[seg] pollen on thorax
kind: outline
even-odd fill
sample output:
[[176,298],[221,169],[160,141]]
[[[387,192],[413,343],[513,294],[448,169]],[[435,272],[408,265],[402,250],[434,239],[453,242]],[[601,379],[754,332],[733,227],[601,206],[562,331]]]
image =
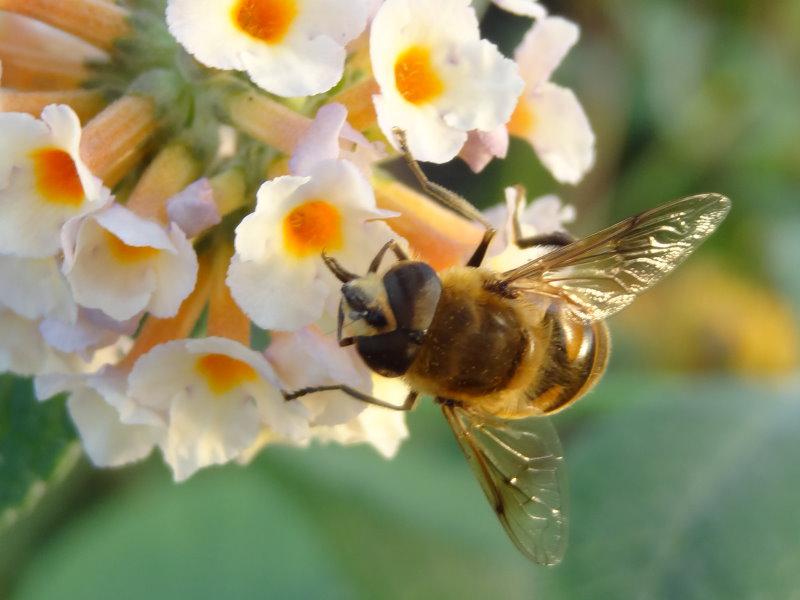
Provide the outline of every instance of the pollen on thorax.
[[432,62],[430,51],[427,47],[415,45],[408,48],[399,55],[394,66],[395,83],[398,91],[404,99],[413,104],[422,104],[438,97],[444,90],[444,85]]
[[235,4],[232,15],[234,24],[248,35],[270,44],[276,44],[282,41],[289,31],[298,14],[297,0],[241,0]]
[[216,394],[224,394],[244,383],[257,380],[258,376],[254,368],[245,362],[223,354],[206,354],[197,359],[196,368],[205,381],[211,391]]
[[136,263],[154,258],[160,253],[159,249],[147,246],[135,246],[129,245],[108,230],[103,230],[103,234],[107,245],[112,256],[119,262],[126,264]]
[[40,148],[31,153],[36,188],[41,197],[49,203],[70,206],[80,206],[85,198],[85,193],[73,159],[66,151],[56,148]]
[[342,244],[341,214],[335,206],[323,199],[310,199],[291,210],[283,219],[283,232],[284,246],[288,253],[299,258],[311,255],[317,255],[324,250],[332,251],[340,248]]
[[525,137],[531,134],[535,128],[537,123],[536,115],[529,101],[523,97],[520,97],[507,125],[507,128],[510,134],[520,137]]

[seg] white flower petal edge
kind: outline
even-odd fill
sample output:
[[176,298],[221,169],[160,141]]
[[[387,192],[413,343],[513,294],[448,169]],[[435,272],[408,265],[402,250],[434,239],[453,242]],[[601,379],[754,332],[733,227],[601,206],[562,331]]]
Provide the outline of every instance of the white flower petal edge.
[[80,436],[83,447],[93,464],[99,467],[116,467],[143,459],[148,456],[154,447],[162,442],[166,431],[154,415],[149,424],[131,424],[123,422],[119,408],[125,408],[130,402],[126,394],[127,381],[125,373],[111,368],[106,368],[93,375],[48,375],[37,377],[35,381],[36,395],[41,400],[45,400],[58,393],[69,392],[67,404],[68,410]]
[[[366,138],[347,123],[347,110],[342,104],[332,103],[320,107],[306,134],[300,139],[294,149],[289,165],[291,173],[295,175],[307,175],[314,165],[325,160],[344,158],[355,164],[367,177],[370,173],[372,163],[385,157],[385,152],[375,144],[369,142]],[[352,147],[342,151],[342,140],[347,140]]]
[[[467,0],[386,0],[379,10],[373,22],[370,36],[370,52],[374,75],[382,93],[374,97],[379,125],[390,142],[397,147],[392,127],[405,129],[410,151],[419,161],[446,162],[456,155],[467,138],[467,132],[474,129],[490,131],[508,121],[523,85],[514,62],[503,56],[492,43],[480,39],[477,16]],[[433,19],[436,14],[446,15],[446,28]]]
[[5,283],[0,285],[0,305],[4,305],[20,315],[29,319],[35,319],[47,316],[51,316],[66,322],[74,322],[77,315],[77,307],[72,297],[69,285],[60,270],[58,261],[55,257],[41,258],[26,258],[4,255],[0,255],[0,281]]
[[306,96],[327,91],[342,78],[345,56],[345,44],[359,35],[366,25],[368,7],[363,0],[271,0],[267,5],[239,0],[170,0],[167,7],[167,22],[171,33],[197,60],[212,68],[245,70],[254,82],[267,91],[283,96]]
[[515,60],[519,66],[520,72],[528,88],[532,88],[548,80],[578,40],[580,35],[579,27],[574,23],[560,17],[548,17],[536,23],[528,30],[514,53]]
[[502,125],[489,132],[474,130],[469,132],[467,141],[460,151],[459,156],[470,168],[475,173],[479,173],[490,163],[493,158],[505,158],[509,147],[509,135],[506,126]]
[[167,433],[163,448],[164,459],[171,467],[176,481],[184,480],[202,467],[225,463],[236,458],[253,445],[263,426],[288,440],[305,439],[308,435],[308,417],[302,404],[285,402],[276,384],[277,379],[271,367],[263,356],[232,340],[213,337],[201,339],[179,340],[156,346],[137,361],[129,377],[129,394],[135,401],[162,415],[167,423]]
[[534,0],[491,0],[495,5],[504,10],[521,16],[525,16],[536,19],[547,17],[547,12],[546,8]]
[[324,265],[321,256],[322,250],[342,261],[347,268],[356,272],[365,271],[372,257],[385,242],[395,237],[384,223],[370,221],[386,217],[387,213],[376,208],[373,192],[365,178],[351,162],[342,160],[324,160],[313,165],[306,177],[284,176],[267,182],[259,189],[256,210],[243,219],[236,230],[235,253],[229,268],[227,281],[236,302],[255,323],[265,329],[288,331],[299,329],[317,320],[338,293],[340,285]]
[[[520,190],[514,186],[505,189],[506,205],[498,205],[484,212],[487,219],[497,228],[499,233],[496,237],[499,246],[502,250],[490,256],[486,261],[486,266],[497,271],[504,271],[512,269],[549,252],[553,248],[545,247],[519,248],[512,242],[513,236],[512,214],[516,209]],[[546,195],[536,199],[529,204],[524,203],[519,212],[520,229],[523,237],[551,233],[557,231],[566,231],[565,224],[573,222],[575,218],[574,206],[566,205],[555,195]]]
[[42,258],[56,254],[59,249],[59,232],[67,220],[99,209],[110,201],[110,194],[85,166],[79,156],[81,130],[79,120],[71,108],[63,105],[49,105],[42,111],[42,121],[21,113],[0,113],[0,129],[3,133],[3,143],[0,149],[0,253],[33,258]]
[[[324,442],[334,442],[345,445],[367,443],[371,445],[383,456],[388,459],[395,457],[403,440],[407,439],[409,434],[406,424],[406,413],[368,404],[357,417],[344,424],[332,426],[320,426],[312,428],[312,438]],[[384,378],[373,374],[373,395],[398,405],[402,403],[409,391],[400,380]]]
[[170,220],[174,223],[190,238],[196,237],[207,229],[220,223],[222,218],[214,198],[214,193],[210,181],[204,177],[194,182],[168,200],[167,205],[167,213]]
[[115,321],[100,311],[91,309],[81,308],[75,321],[70,323],[55,317],[47,317],[41,320],[39,324],[40,333],[47,344],[57,350],[67,353],[80,353],[87,359],[92,351],[115,343],[121,335],[130,336],[134,334],[140,319],[140,314],[126,321]]
[[65,260],[63,268],[77,302],[85,307],[100,309],[114,319],[123,321],[145,310],[158,317],[169,317],[175,315],[182,302],[195,286],[198,264],[194,249],[181,230],[174,223],[168,231],[156,223],[142,218],[120,205],[115,204],[102,211],[87,217],[76,223],[69,223],[65,229]]
[[519,99],[517,107],[509,125],[509,130],[514,135],[525,138],[533,147],[545,166],[557,180],[563,183],[577,184],[594,164],[595,156],[595,137],[583,108],[572,91],[547,81],[572,46],[577,42],[579,31],[576,25],[559,17],[546,17],[536,22],[526,35],[514,54],[526,84],[525,91]]
[[69,370],[68,362],[66,357],[48,347],[41,335],[36,322],[21,316],[10,310],[0,307],[0,369],[0,373],[8,371],[24,376],[30,376],[45,372],[65,372]]
[[580,103],[572,91],[552,83],[548,82],[539,86],[529,98],[535,107],[538,120],[538,124],[528,138],[543,163],[558,181],[571,184],[578,184],[595,162],[595,137],[588,119]]
[[[315,327],[308,327],[292,333],[273,334],[272,340],[264,355],[274,368],[284,389],[291,391],[313,386],[340,384],[348,385],[366,393],[371,393],[372,383],[369,371],[352,350],[339,347],[335,339],[324,335]],[[306,406],[311,416],[311,425],[339,425],[355,418],[368,406],[363,402],[355,399],[341,391],[329,391],[308,395],[296,400]]]

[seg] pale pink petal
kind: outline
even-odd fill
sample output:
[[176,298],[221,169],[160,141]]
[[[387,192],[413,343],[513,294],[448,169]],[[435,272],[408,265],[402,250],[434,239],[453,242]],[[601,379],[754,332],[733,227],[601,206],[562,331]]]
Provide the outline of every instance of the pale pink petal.
[[220,223],[222,219],[215,201],[212,186],[207,178],[201,178],[188,186],[183,190],[168,200],[167,205],[167,212],[169,219],[177,225],[190,238],[196,237],[207,229]]
[[506,158],[509,144],[509,134],[504,124],[488,132],[473,130],[468,133],[467,141],[459,153],[459,157],[464,160],[473,172],[479,173],[490,163],[493,158]]

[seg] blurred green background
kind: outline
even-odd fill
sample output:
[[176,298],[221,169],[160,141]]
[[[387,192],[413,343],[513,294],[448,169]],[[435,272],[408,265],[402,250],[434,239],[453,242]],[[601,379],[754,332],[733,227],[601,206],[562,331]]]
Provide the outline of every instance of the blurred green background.
[[[157,459],[120,471],[94,471],[80,458],[62,402],[33,405],[28,382],[0,378],[0,506],[21,505],[20,511],[0,511],[0,598],[242,598],[800,598],[800,376],[798,346],[800,227],[800,2],[605,0],[596,2],[550,2],[548,8],[581,24],[583,37],[554,79],[574,89],[586,108],[598,137],[598,164],[580,187],[557,187],[524,144],[512,142],[510,157],[475,177],[459,164],[429,169],[429,174],[484,206],[500,199],[504,185],[523,182],[533,196],[555,191],[578,208],[577,233],[586,233],[635,212],[684,195],[713,190],[731,196],[735,207],[720,231],[674,275],[610,322],[615,344],[609,372],[591,395],[555,419],[565,445],[571,492],[571,542],[564,564],[554,569],[536,568],[516,552],[491,512],[437,409],[428,402],[408,417],[411,437],[390,463],[368,448],[315,447],[307,451],[271,447],[247,468],[232,466],[205,471],[178,487]],[[483,31],[510,54],[529,22],[489,9]]]

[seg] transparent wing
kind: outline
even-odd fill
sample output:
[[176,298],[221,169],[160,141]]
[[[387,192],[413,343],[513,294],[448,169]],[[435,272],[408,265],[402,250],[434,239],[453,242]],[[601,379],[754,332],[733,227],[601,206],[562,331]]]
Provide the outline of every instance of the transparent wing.
[[545,565],[557,565],[563,557],[567,541],[567,519],[564,507],[566,500],[566,479],[561,468],[563,460],[561,447],[556,431],[549,419],[539,417],[517,420],[504,420],[473,413],[458,407],[442,405],[443,411],[485,494],[511,539],[522,552],[534,562]]
[[652,286],[676,267],[714,231],[730,210],[730,199],[717,194],[706,194],[685,198],[642,213],[500,275],[500,283],[511,289],[564,299],[580,317],[591,321],[603,319],[629,305],[638,295]]

